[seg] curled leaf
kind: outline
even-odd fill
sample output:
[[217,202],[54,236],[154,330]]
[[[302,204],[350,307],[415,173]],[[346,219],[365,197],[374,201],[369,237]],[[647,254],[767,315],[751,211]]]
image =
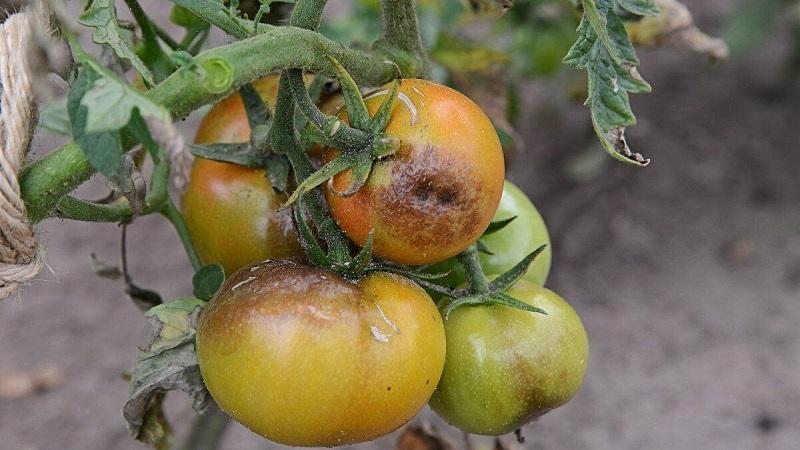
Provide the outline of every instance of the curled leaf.
[[154,307],[146,312],[145,316],[151,325],[152,335],[146,347],[142,350],[132,371],[129,397],[124,406],[123,413],[131,436],[138,440],[152,444],[160,442],[164,437],[163,431],[158,430],[161,400],[165,392],[178,389],[192,396],[194,409],[202,412],[210,398],[201,377],[195,350],[195,339],[197,319],[205,303],[198,299],[180,299]]

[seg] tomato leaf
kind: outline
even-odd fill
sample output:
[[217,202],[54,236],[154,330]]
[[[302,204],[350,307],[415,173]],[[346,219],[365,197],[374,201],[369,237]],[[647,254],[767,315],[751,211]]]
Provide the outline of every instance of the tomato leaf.
[[168,438],[169,428],[160,409],[160,404],[164,392],[178,389],[187,393],[193,400],[193,408],[198,411],[204,410],[210,398],[201,377],[195,350],[195,339],[197,320],[205,303],[198,299],[190,298],[177,300],[151,308],[144,314],[151,326],[152,334],[146,347],[142,350],[132,371],[129,397],[124,406],[123,412],[131,437],[154,446],[161,445]]
[[634,14],[641,16],[654,16],[659,14],[660,10],[653,0],[617,0],[618,6]]
[[98,44],[106,44],[110,46],[119,57],[129,60],[132,65],[147,83],[152,86],[155,82],[153,75],[144,63],[131,49],[127,42],[122,38],[121,31],[118,23],[113,0],[93,0],[90,4],[89,8],[80,16],[79,21],[82,24],[94,28],[92,35],[93,41]]
[[192,154],[196,156],[217,161],[236,164],[250,168],[260,168],[264,167],[264,159],[261,153],[254,148],[251,143],[216,143],[212,144],[190,144],[189,149]]
[[[614,9],[615,3],[622,0],[582,0],[584,14],[578,28],[579,37],[564,59],[565,64],[587,71],[588,83],[588,97],[585,104],[590,108],[594,128],[605,150],[617,159],[638,166],[646,166],[650,161],[640,154],[634,152],[629,148],[624,135],[626,127],[634,125],[636,120],[630,106],[629,93],[641,93],[650,91],[650,86],[639,74],[636,68],[639,62],[624,26]],[[655,6],[651,0],[631,0],[624,3],[633,9],[644,11]]]
[[[384,99],[375,115],[371,118],[372,126],[372,131],[375,133],[383,133],[385,130],[391,117],[395,102],[398,96],[400,83],[397,79],[392,84],[392,88],[388,91],[389,95],[386,99]],[[386,90],[371,94],[371,96],[379,95]]]
[[111,76],[102,76],[94,81],[91,87],[81,99],[81,105],[86,106],[88,111],[86,122],[86,132],[91,133],[106,131],[119,130],[128,124],[134,111],[138,111],[142,118],[153,118],[166,123],[171,123],[171,118],[169,112],[161,106],[156,104],[124,82]]
[[109,176],[113,175],[122,162],[122,150],[119,132],[115,131],[106,131],[90,133],[86,131],[86,127],[88,116],[88,107],[82,104],[82,98],[91,88],[95,80],[99,78],[98,74],[90,70],[84,69],[78,71],[78,75],[70,89],[68,96],[67,109],[71,125],[73,138],[83,151],[87,159],[94,168],[104,175]]
[[371,130],[370,124],[371,119],[362,95],[356,83],[342,65],[332,56],[327,57],[334,70],[340,85],[346,110],[348,114],[350,123],[354,127],[363,130]]
[[223,267],[215,263],[204,266],[194,274],[192,279],[193,289],[193,294],[199,299],[207,301],[212,298],[224,281],[225,277]]
[[494,253],[490,251],[490,250],[487,245],[483,242],[479,240],[479,241],[476,242],[476,246],[479,252],[489,255],[494,255]]

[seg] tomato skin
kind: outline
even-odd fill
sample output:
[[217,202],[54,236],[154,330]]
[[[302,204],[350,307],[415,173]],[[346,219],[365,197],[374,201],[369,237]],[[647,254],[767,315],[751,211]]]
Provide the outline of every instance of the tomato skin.
[[587,335],[578,315],[563,299],[553,292],[522,279],[508,291],[509,295],[547,311],[547,316],[502,306],[464,306],[453,311],[445,322],[447,341],[446,363],[442,378],[430,402],[431,407],[448,422],[470,433],[493,435],[508,433],[549,411],[569,401],[580,388],[587,367],[589,349]]
[[[194,244],[203,263],[217,262],[223,266],[225,273],[229,274],[246,265],[269,258],[279,258],[303,255],[288,210],[277,211],[287,198],[273,191],[264,170],[247,168],[237,165],[196,158],[191,171],[190,180],[181,202],[181,208]],[[237,93],[215,104],[202,120],[195,139],[196,144],[248,142],[251,132],[242,101]],[[269,76],[252,83],[267,104],[274,103],[277,88],[278,76]]]
[[[522,279],[544,287],[550,271],[552,255],[551,240],[545,223],[541,215],[523,191],[506,179],[500,204],[492,220],[493,222],[517,216],[512,222],[500,230],[481,238],[481,240],[494,255],[480,253],[480,260],[485,272],[499,274],[507,271],[540,246],[545,244],[548,246],[535,258]],[[430,273],[440,273],[449,272],[449,275],[439,282],[456,288],[466,282],[466,278],[463,267],[454,258],[432,266],[426,270]]]
[[[349,238],[360,245],[364,245],[371,230],[373,234],[373,252],[376,256],[400,263],[419,265],[441,261],[459,253],[478,238],[488,225],[500,201],[505,171],[501,146],[492,123],[477,105],[459,92],[424,80],[408,79],[402,81],[386,134],[400,138],[401,145],[397,153],[377,162],[366,185],[353,196],[345,198],[334,193],[345,191],[350,183],[351,174],[349,170],[336,176],[326,186],[326,194],[333,216]],[[366,97],[365,101],[371,114],[375,113],[390,91],[388,86]],[[329,160],[338,152],[328,149],[325,159]]]
[[414,283],[400,276],[384,273],[371,273],[355,284],[321,269],[286,260],[264,262],[238,271],[229,278],[202,314],[198,327],[197,352],[201,373],[210,392],[222,409],[251,430],[273,441],[296,446],[334,446],[371,440],[394,430],[406,423],[425,405],[439,380],[444,363],[445,339],[441,316],[429,296]]

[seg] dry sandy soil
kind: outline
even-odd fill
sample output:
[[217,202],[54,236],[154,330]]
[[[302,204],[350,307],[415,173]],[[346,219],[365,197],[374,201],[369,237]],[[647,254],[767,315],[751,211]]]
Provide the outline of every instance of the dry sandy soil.
[[[509,174],[537,203],[550,224],[556,252],[551,286],[570,300],[583,317],[591,340],[592,352],[586,384],[574,401],[525,429],[527,449],[666,449],[677,450],[796,449],[800,443],[800,234],[800,84],[781,85],[782,35],[777,35],[764,51],[721,67],[708,66],[702,57],[671,49],[642,52],[642,72],[653,83],[654,93],[633,99],[641,124],[630,131],[630,142],[655,160],[647,170],[637,170],[607,161],[605,170],[581,183],[569,182],[564,174],[585,151],[597,151],[583,107],[542,95],[548,86],[537,83],[527,88],[525,101],[532,105],[522,123],[528,153],[518,160]],[[93,450],[145,448],[128,438],[120,412],[128,388],[120,375],[131,367],[146,331],[140,312],[125,298],[118,283],[95,277],[88,264],[90,252],[112,262],[118,257],[116,226],[50,221],[40,228],[47,247],[49,268],[23,294],[0,304],[0,377],[52,367],[64,377],[52,390],[14,399],[0,398],[0,450]],[[157,218],[143,218],[130,231],[132,273],[138,282],[172,297],[188,294],[190,270],[173,232]],[[707,29],[715,31],[737,1],[687,1]],[[278,449],[239,426],[231,425],[223,443],[226,450]],[[168,409],[181,434],[192,415],[183,394],[174,394]],[[352,449],[391,448],[394,437]],[[453,436],[459,435],[426,412],[422,415]],[[45,153],[48,144],[40,141],[36,153]]]

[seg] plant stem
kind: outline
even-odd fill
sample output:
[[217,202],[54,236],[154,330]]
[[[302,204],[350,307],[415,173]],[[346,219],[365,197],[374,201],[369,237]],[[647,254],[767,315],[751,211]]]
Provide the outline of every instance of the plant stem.
[[168,200],[161,212],[173,225],[183,245],[194,271],[195,272],[199,271],[203,266],[190,237],[187,227],[182,215],[171,200]]
[[183,48],[180,43],[174,40],[171,35],[169,35],[167,31],[160,27],[156,24],[152,24],[152,25],[157,36],[169,47],[173,50],[178,50]]
[[[182,67],[146,93],[148,97],[169,109],[175,117],[183,117],[200,106],[219,100],[242,85],[280,69],[305,67],[331,75],[335,74],[326,57],[331,54],[344,65],[361,83],[369,85],[380,85],[394,78],[396,69],[390,64],[385,64],[385,56],[349,49],[314,32],[296,27],[280,27],[264,25],[262,33],[252,38],[219,47],[203,52],[196,57],[196,61],[201,64],[213,59],[223,60],[232,68],[232,80],[231,89],[223,92],[209,90],[204,81],[204,74],[199,72],[196,67]],[[25,168],[20,175],[20,187],[31,221],[35,223],[41,221],[51,213],[60,199],[85,181],[95,172],[77,144],[71,142]]]
[[[127,199],[121,198],[113,203],[105,204],[99,204],[82,200],[68,195],[60,199],[55,210],[55,215],[60,218],[92,222],[129,222],[133,217],[133,212],[130,204]],[[169,160],[166,155],[162,155],[154,166],[151,178],[151,182],[145,200],[144,206],[140,214],[144,215],[160,211],[164,206],[168,198],[169,169],[170,170]]]
[[407,76],[426,75],[428,70],[428,62],[419,31],[419,26],[416,13],[415,0],[380,0],[381,12],[381,18],[383,25],[383,33],[376,46],[383,48],[391,54],[396,55],[395,49],[412,55],[410,60],[399,59],[398,63],[405,62],[401,66],[401,71]]
[[480,262],[478,250],[476,244],[472,244],[468,248],[458,255],[459,262],[463,265],[471,291],[476,294],[481,294],[489,292],[489,285],[482,268]]

